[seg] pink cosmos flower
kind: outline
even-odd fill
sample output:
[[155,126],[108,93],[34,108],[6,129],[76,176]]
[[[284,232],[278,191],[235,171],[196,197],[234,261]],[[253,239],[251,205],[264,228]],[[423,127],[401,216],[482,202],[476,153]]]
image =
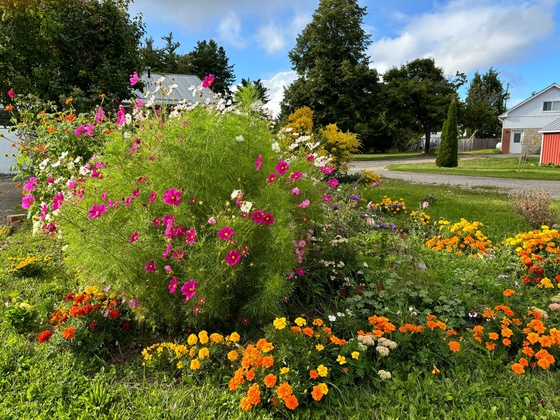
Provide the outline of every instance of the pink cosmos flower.
[[186,238],[185,243],[191,245],[195,242],[197,238],[195,229],[194,228],[190,228],[186,233]]
[[289,168],[289,166],[287,162],[285,161],[282,161],[278,162],[275,169],[276,169],[276,171],[279,175],[283,175],[286,173]]
[[217,223],[216,219],[212,217],[211,216],[208,220],[208,223],[213,225]]
[[47,215],[49,208],[47,204],[42,204],[41,208],[40,219],[41,221],[45,219]]
[[175,250],[174,252],[173,250],[172,256],[171,258],[176,261],[180,261],[184,260],[184,250]]
[[323,201],[325,201],[329,202],[333,199],[328,195],[324,195],[322,198]]
[[10,89],[7,93],[8,97],[11,99],[13,99],[15,94],[14,90],[12,89]]
[[191,279],[183,285],[181,289],[181,293],[184,295],[186,300],[188,300],[193,297],[196,293],[196,288],[198,287],[198,283],[195,280]]
[[272,173],[268,176],[267,181],[269,184],[273,183],[276,179],[276,174]]
[[130,82],[131,86],[133,86],[137,84],[139,80],[139,78],[137,72],[134,72],[132,77],[130,78]]
[[274,223],[274,217],[273,215],[269,213],[265,213],[263,216],[263,223],[268,226],[269,225]]
[[137,241],[139,237],[139,233],[136,231],[134,232],[133,232],[129,239],[129,243],[133,243]]
[[220,239],[225,240],[229,240],[233,235],[234,237],[234,232],[229,226],[225,226],[225,227],[219,230],[218,235]]
[[153,190],[150,194],[149,201],[149,203],[152,203],[157,197],[157,193],[154,191]]
[[307,157],[307,161],[310,162],[312,162],[315,158],[315,156],[314,155],[310,155]]
[[170,243],[168,243],[165,250],[162,255],[163,260],[167,260],[167,259],[172,248],[172,244]]
[[135,189],[131,194],[132,198],[137,198],[140,194],[140,189]]
[[95,119],[95,121],[99,123],[100,122],[106,117],[104,111],[101,107],[99,107],[96,112]]
[[303,201],[299,204],[300,209],[301,208],[305,208],[309,206],[310,202],[311,201],[307,199]]
[[204,88],[208,88],[214,83],[215,79],[213,75],[214,74],[207,74],[209,75],[205,76],[203,81],[202,82],[202,87]]
[[296,271],[296,274],[299,276],[303,276],[305,273],[305,269],[303,267],[299,267]]
[[52,184],[54,181],[55,180],[54,177],[51,177],[47,178],[46,182],[49,184]]
[[338,187],[339,181],[335,178],[333,178],[328,181],[329,188],[335,188],[337,185]]
[[125,116],[125,109],[121,107],[117,113],[117,124],[119,125],[123,125],[125,122],[126,121]]
[[329,175],[333,173],[335,169],[334,167],[329,167],[331,168],[325,167],[324,166],[319,169],[327,175]]
[[151,260],[153,261],[149,261],[145,266],[146,273],[147,272],[156,272],[157,270],[156,266],[155,261]]
[[259,155],[255,163],[256,172],[257,171],[259,171],[261,167],[263,159],[262,155]]
[[106,211],[106,206],[103,204],[94,204],[88,212],[88,216],[87,217],[88,219],[97,218],[104,214]]
[[293,188],[291,191],[291,193],[295,195],[299,195],[301,193],[300,189],[296,187],[297,188]]
[[134,108],[138,110],[141,109],[141,108],[143,104],[143,100],[141,99],[137,99],[135,105],[134,103]]
[[55,210],[59,209],[61,206],[64,200],[64,194],[61,192],[60,192],[56,194],[52,201],[52,209]]
[[171,294],[175,293],[178,286],[178,282],[176,278],[171,278],[168,286],[169,290],[169,291]]
[[164,193],[163,200],[166,204],[173,206],[178,206],[180,203],[180,199],[182,195],[183,194],[179,191],[173,188],[173,189],[168,190]]
[[37,178],[33,177],[30,177],[26,182],[23,187],[24,190],[28,192],[35,190],[38,181]]
[[292,182],[295,182],[302,177],[303,174],[301,172],[297,172],[297,171],[290,174],[290,180],[291,178]]
[[231,250],[227,253],[226,257],[226,261],[230,266],[234,266],[239,262],[241,258],[241,254],[237,251],[235,250]]
[[167,273],[172,274],[173,274],[173,270],[171,266],[167,265],[163,267],[165,268],[164,269]]
[[425,201],[424,201],[422,205],[423,208],[425,208],[429,207],[429,202]]

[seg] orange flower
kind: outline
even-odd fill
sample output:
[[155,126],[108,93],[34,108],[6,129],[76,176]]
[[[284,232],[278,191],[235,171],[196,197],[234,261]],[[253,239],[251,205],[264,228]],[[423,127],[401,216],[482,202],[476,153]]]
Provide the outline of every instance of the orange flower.
[[240,405],[241,409],[245,411],[249,411],[252,407],[252,405],[249,401],[249,398],[247,397],[243,397]]
[[312,336],[314,333],[313,329],[309,327],[307,327],[303,329],[303,333],[308,336]]
[[532,332],[526,335],[528,336],[526,337],[530,344],[535,344],[539,339],[539,335],[536,333]]
[[488,334],[489,339],[492,340],[497,340],[499,339],[499,335],[497,333],[493,332],[492,332]]
[[312,324],[315,326],[322,326],[324,324],[323,320],[322,320],[318,318],[317,318],[313,320]]
[[455,352],[459,352],[460,350],[460,343],[456,341],[450,341],[448,344],[451,351]]
[[511,344],[511,340],[507,338],[504,338],[502,341],[502,342],[504,345],[509,347]]
[[257,349],[258,349],[265,353],[270,351],[274,349],[274,345],[270,342],[265,339],[266,338],[263,338],[259,339],[256,345]]
[[268,374],[263,380],[264,383],[266,387],[271,388],[276,384],[277,380],[277,379],[276,375],[272,374]]
[[302,333],[302,331],[301,327],[297,326],[292,326],[291,329],[294,332],[298,333]]
[[524,354],[529,357],[533,356],[534,354],[534,350],[530,347],[526,346],[528,347],[523,347],[522,352]]
[[524,373],[525,373],[524,367],[520,364],[519,363],[515,363],[512,365],[512,369],[515,374],[520,375]]
[[279,386],[276,391],[276,393],[280,398],[284,400],[291,395],[292,395],[292,387],[286,382],[282,382]]
[[67,339],[68,340],[72,339],[75,335],[75,327],[71,326],[63,330],[62,334],[63,338]]
[[320,386],[314,386],[311,394],[313,399],[316,401],[320,401],[321,400],[323,396],[323,393]]
[[294,410],[299,404],[299,403],[296,397],[292,394],[285,399],[285,403],[286,407],[290,410]]
[[261,402],[259,385],[255,383],[255,384],[251,385],[248,390],[247,396],[251,404],[256,405],[260,403]]
[[245,377],[248,379],[246,380],[252,381],[255,377],[255,373],[254,369],[251,369],[246,372]]
[[510,328],[504,327],[501,332],[502,337],[506,337],[508,338],[512,336],[513,335],[513,331]]
[[515,290],[511,289],[506,289],[505,291],[504,289],[503,295],[507,297],[509,297],[515,294],[516,292]]
[[488,342],[487,343],[486,341],[485,346],[489,351],[494,351],[496,347],[496,343]]
[[311,371],[310,369],[309,376],[313,379],[317,379],[319,376],[318,372],[314,369],[312,369]]
[[527,367],[529,364],[527,360],[528,359],[522,358],[520,358],[518,363],[522,365],[523,367]]
[[551,347],[553,344],[553,340],[548,336],[542,336],[540,337],[539,338],[539,343],[540,343],[542,347]]
[[532,328],[532,329],[540,334],[543,334],[546,330],[546,328],[542,322],[538,319],[535,319],[530,322],[529,321],[528,327]]
[[256,366],[261,366],[265,368],[269,368],[273,366],[274,362],[274,360],[273,356],[264,356],[266,357],[259,358],[255,363]]

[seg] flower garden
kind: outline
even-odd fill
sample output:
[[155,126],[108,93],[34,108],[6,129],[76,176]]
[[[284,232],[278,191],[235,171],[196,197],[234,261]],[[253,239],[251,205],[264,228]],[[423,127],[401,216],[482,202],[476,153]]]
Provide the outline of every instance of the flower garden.
[[[410,200],[400,191],[397,195],[373,173],[348,174],[345,169],[353,139],[329,125],[331,143],[302,122],[301,114],[290,116],[287,126],[274,130],[247,90],[241,103],[233,105],[218,98],[201,105],[195,102],[201,90],[213,84],[210,76],[198,87],[192,87],[193,101],[166,108],[155,100],[159,86],[147,102],[137,100],[111,114],[100,105],[91,115],[73,113],[71,97],[64,100],[64,111],[49,109],[11,92],[25,141],[18,145],[23,207],[29,214],[27,229],[1,241],[0,285],[5,295],[0,327],[9,339],[0,354],[1,390],[8,396],[0,405],[1,414],[58,418],[64,411],[71,418],[136,418],[133,411],[142,409],[141,418],[183,418],[184,410],[211,395],[200,418],[254,418],[332,416],[345,410],[360,418],[386,417],[435,418],[503,418],[523,413],[528,418],[549,418],[560,409],[560,401],[553,390],[528,391],[540,381],[555,384],[560,354],[560,233],[549,225],[534,229],[510,214],[515,233],[464,216],[451,221],[437,211],[445,208],[433,194]],[[482,372],[507,384],[493,392],[505,401],[504,389],[519,385],[523,397],[481,412],[480,397],[492,392],[492,382],[479,381]],[[47,393],[28,385],[23,392],[11,390],[16,375],[27,378],[39,375],[51,388]],[[448,390],[453,381],[473,398],[462,405]],[[417,385],[433,387],[441,401],[429,401]],[[47,365],[67,367],[58,379]],[[351,407],[366,398],[376,402],[367,407]],[[404,409],[391,399],[411,399]]]

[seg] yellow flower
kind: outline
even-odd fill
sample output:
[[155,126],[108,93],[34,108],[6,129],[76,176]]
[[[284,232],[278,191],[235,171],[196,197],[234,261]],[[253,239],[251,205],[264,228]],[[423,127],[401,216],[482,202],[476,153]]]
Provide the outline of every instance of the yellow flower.
[[177,364],[177,369],[181,369],[183,366],[182,360],[181,362],[180,360]]
[[209,340],[208,335],[208,333],[204,330],[203,330],[199,332],[198,337],[200,341],[201,344],[207,344]]
[[187,340],[187,343],[192,346],[196,345],[198,341],[198,337],[194,334],[190,334]]
[[314,347],[318,350],[316,351],[320,351],[324,350],[324,345],[320,344],[318,344]]
[[196,370],[200,369],[200,363],[198,359],[193,359],[190,364],[190,369],[192,370]]
[[353,351],[351,355],[353,359],[358,359],[360,355],[360,353],[356,351]]
[[284,367],[280,369],[280,374],[287,374],[290,370],[290,368],[288,367]]
[[210,341],[215,344],[219,344],[223,342],[224,341],[224,337],[220,334],[216,333],[214,333],[210,335]]
[[328,368],[321,364],[317,368],[317,373],[322,377],[326,377],[328,373]]
[[302,327],[306,325],[307,324],[306,320],[301,317],[299,317],[294,320],[294,322],[300,327]]
[[204,347],[199,350],[198,355],[199,359],[203,359],[204,358],[209,357],[209,351],[207,347]]
[[324,395],[328,394],[328,388],[327,384],[323,383],[320,383],[316,386],[318,386],[323,394]]
[[346,362],[346,358],[344,356],[338,355],[337,358],[337,362],[341,365],[345,364]]
[[284,317],[280,318],[276,318],[273,322],[274,327],[279,330],[286,328],[287,324],[286,318]]
[[236,350],[231,350],[233,351],[228,352],[227,356],[228,360],[233,361],[237,360],[239,356],[239,355]]
[[236,332],[232,332],[229,337],[229,341],[236,343],[239,342],[240,338],[240,335]]

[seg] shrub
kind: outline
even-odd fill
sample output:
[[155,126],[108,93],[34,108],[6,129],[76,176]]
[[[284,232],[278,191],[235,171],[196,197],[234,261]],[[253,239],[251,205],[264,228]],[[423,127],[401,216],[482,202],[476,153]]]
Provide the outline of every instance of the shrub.
[[322,147],[332,158],[332,164],[337,168],[341,168],[351,160],[353,154],[359,150],[360,144],[357,134],[348,132],[344,133],[338,128],[336,124],[331,124],[319,130],[319,132],[321,139]]
[[534,228],[539,228],[543,225],[552,226],[558,218],[558,213],[551,208],[552,200],[549,191],[545,189],[541,189],[537,190],[532,190],[520,191],[512,194],[510,198],[513,210],[522,217],[524,221]]
[[458,167],[458,152],[457,105],[456,99],[454,97],[450,105],[447,118],[444,123],[441,136],[441,142],[437,152],[436,165],[439,167]]

